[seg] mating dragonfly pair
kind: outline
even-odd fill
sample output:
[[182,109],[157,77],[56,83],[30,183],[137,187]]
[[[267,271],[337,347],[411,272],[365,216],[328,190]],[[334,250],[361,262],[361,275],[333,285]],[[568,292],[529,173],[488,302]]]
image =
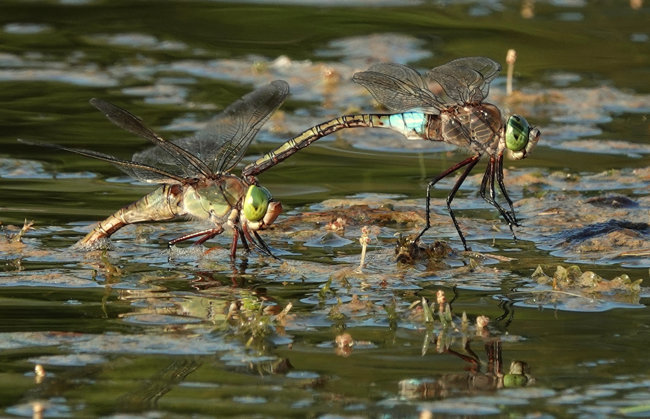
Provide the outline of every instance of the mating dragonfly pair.
[[[487,97],[490,83],[501,69],[499,64],[486,57],[470,57],[455,60],[431,70],[423,76],[413,69],[399,64],[378,64],[353,76],[353,80],[367,88],[376,100],[392,112],[387,114],[362,114],[342,116],[315,126],[298,135],[243,169],[242,178],[231,174],[262,125],[283,102],[290,92],[286,81],[274,81],[246,95],[228,107],[205,128],[192,137],[169,142],[144,125],[139,118],[125,110],[99,99],[92,99],[90,103],[105,114],[116,125],[155,144],[153,148],[134,154],[131,160],[122,160],[99,152],[42,143],[24,142],[52,147],[107,161],[138,180],[162,184],[159,188],[100,222],[75,246],[88,249],[97,247],[117,230],[128,224],[185,217],[210,221],[211,228],[171,240],[170,245],[193,238],[200,244],[223,232],[226,224],[234,231],[230,252],[231,258],[235,258],[238,238],[247,251],[252,246],[263,254],[272,255],[270,250],[258,233],[273,223],[282,210],[281,203],[274,201],[267,189],[259,185],[256,176],[318,139],[345,128],[368,127],[393,129],[409,139],[441,141],[469,150],[473,155],[442,172],[428,183],[426,197],[426,224],[414,243],[430,228],[430,191],[438,181],[464,167],[447,198],[447,208],[465,249],[469,249],[450,204],[460,186],[484,154],[489,160],[480,188],[480,196],[497,209],[511,229],[519,225],[503,180],[503,154],[507,151],[512,159],[524,159],[540,138],[539,130],[529,126],[525,118],[514,114],[504,121],[496,105],[482,102]],[[507,210],[496,201],[496,184],[508,205]]]

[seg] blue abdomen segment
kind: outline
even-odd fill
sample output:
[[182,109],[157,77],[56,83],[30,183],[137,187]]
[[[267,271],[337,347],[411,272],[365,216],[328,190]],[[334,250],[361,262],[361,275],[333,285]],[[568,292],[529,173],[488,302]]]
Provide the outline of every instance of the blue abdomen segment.
[[405,112],[400,114],[385,115],[386,121],[383,122],[387,125],[387,127],[401,133],[409,140],[418,140],[427,139],[427,115],[420,112]]

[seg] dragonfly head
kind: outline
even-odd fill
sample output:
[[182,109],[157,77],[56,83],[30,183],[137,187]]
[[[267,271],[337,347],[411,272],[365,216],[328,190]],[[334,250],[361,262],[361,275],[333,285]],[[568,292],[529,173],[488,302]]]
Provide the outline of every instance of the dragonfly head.
[[254,231],[260,230],[273,223],[282,210],[281,203],[273,201],[272,195],[266,188],[255,185],[250,185],[243,202],[243,213],[249,228]]
[[513,115],[508,118],[506,125],[505,138],[506,147],[510,158],[516,160],[524,159],[536,145],[540,136],[540,130],[530,126],[524,117],[517,115]]

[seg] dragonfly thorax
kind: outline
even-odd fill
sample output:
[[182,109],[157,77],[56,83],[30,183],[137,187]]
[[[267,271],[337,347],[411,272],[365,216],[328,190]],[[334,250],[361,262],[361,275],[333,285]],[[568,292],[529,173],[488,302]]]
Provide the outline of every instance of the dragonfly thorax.
[[187,215],[197,219],[217,221],[222,220],[230,213],[232,209],[240,207],[247,190],[248,186],[243,180],[231,175],[225,175],[216,180],[205,179],[198,182],[186,185],[184,191],[182,204]]
[[500,111],[496,106],[488,103],[470,104],[452,107],[440,113],[438,127],[433,124],[429,125],[430,140],[439,140],[483,154],[495,155],[498,149],[503,125]]

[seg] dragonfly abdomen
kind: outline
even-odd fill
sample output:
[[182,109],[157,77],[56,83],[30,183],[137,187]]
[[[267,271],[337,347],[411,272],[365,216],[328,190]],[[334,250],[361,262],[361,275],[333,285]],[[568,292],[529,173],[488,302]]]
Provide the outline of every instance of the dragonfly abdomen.
[[[373,127],[377,122],[380,115],[366,114],[359,114],[357,115],[348,115],[339,117],[317,125],[307,130],[286,142],[281,146],[272,152],[267,153],[261,158],[254,162],[251,166],[255,168],[255,172],[258,173],[282,161],[299,150],[306,147],[316,140],[342,129],[358,127]],[[244,175],[251,174],[244,170]],[[378,125],[382,126],[383,122]]]
[[373,126],[384,126],[400,133],[410,140],[424,140],[429,139],[429,131],[430,119],[437,115],[430,115],[420,112],[404,112],[395,114],[385,115],[378,116],[378,123]]
[[342,129],[351,128],[389,128],[404,135],[409,139],[427,139],[429,119],[438,115],[431,116],[420,112],[406,112],[397,114],[359,114],[342,116],[317,125],[307,130],[295,137],[287,141],[275,150],[266,154],[262,157],[246,167],[243,172],[243,176],[253,176],[282,161],[301,149],[306,147],[315,141]]
[[167,184],[146,195],[142,198],[120,209],[96,225],[93,230],[75,244],[75,247],[80,247],[85,248],[93,246],[99,240],[109,237],[118,230],[126,225],[142,222],[153,221],[163,221],[168,220],[185,215],[180,206],[182,197],[182,186],[178,184],[171,185]]

